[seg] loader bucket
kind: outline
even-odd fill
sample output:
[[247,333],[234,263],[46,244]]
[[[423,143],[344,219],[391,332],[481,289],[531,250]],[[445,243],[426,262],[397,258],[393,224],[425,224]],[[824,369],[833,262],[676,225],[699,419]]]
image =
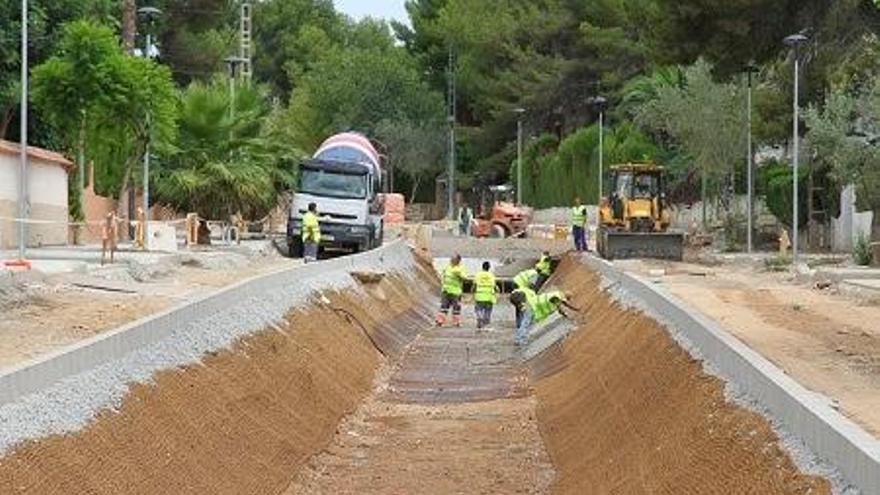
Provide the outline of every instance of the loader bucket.
[[609,260],[639,258],[648,258],[681,261],[683,257],[683,245],[684,237],[682,233],[669,232],[647,233],[626,232],[600,229],[598,239],[598,251],[602,257]]

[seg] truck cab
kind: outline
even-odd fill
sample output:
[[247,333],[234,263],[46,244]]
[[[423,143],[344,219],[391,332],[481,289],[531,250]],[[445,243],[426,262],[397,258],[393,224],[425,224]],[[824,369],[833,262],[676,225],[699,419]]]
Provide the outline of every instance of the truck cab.
[[301,257],[303,252],[302,235],[302,219],[310,203],[316,203],[321,231],[321,249],[354,252],[369,250],[382,245],[384,228],[382,216],[381,189],[382,179],[378,154],[366,138],[358,134],[347,133],[329,138],[312,158],[302,162],[299,169],[299,177],[288,220],[287,241],[291,257]]

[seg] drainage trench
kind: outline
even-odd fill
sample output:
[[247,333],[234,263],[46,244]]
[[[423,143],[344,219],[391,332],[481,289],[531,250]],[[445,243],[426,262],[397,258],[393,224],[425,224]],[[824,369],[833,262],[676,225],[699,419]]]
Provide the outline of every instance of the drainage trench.
[[292,494],[297,493],[719,493],[830,493],[827,481],[798,471],[764,418],[725,401],[722,382],[708,375],[653,321],[616,303],[598,287],[600,279],[581,263],[566,257],[549,284],[570,291],[582,311],[567,338],[542,348],[530,359],[512,345],[513,314],[504,297],[499,301],[491,328],[481,332],[474,329],[472,306],[466,304],[463,327],[435,329],[431,321],[438,302],[436,280],[427,263],[415,263],[411,275],[391,275],[314,297],[309,304],[290,312],[280,324],[239,340],[232,348],[206,355],[199,363],[159,372],[150,384],[133,385],[120,406],[97,415],[83,430],[22,443],[0,458],[0,493],[144,493]]

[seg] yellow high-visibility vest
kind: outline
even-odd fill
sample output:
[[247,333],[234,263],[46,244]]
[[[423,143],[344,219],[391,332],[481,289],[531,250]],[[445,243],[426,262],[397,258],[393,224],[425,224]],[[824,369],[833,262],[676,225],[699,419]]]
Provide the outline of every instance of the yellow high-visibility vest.
[[320,223],[317,215],[309,211],[303,216],[302,231],[302,240],[305,242],[310,242],[319,243],[321,238]]
[[475,289],[475,293],[474,300],[477,302],[486,302],[494,304],[497,302],[496,291],[496,280],[494,274],[488,271],[482,271],[477,273],[474,279]]

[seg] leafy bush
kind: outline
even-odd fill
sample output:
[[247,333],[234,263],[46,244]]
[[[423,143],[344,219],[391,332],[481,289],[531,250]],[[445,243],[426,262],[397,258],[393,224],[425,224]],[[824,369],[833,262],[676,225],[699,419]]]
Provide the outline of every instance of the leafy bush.
[[[763,167],[760,172],[758,187],[759,193],[764,195],[767,206],[771,213],[785,225],[790,228],[793,224],[792,219],[793,195],[792,186],[793,176],[791,166],[785,163],[773,161]],[[809,172],[807,168],[802,166],[799,170],[799,197],[798,226],[806,226],[808,218],[808,178]]]
[[860,232],[853,247],[853,259],[856,264],[862,266],[868,266],[872,263],[873,255],[869,237],[863,233]]

